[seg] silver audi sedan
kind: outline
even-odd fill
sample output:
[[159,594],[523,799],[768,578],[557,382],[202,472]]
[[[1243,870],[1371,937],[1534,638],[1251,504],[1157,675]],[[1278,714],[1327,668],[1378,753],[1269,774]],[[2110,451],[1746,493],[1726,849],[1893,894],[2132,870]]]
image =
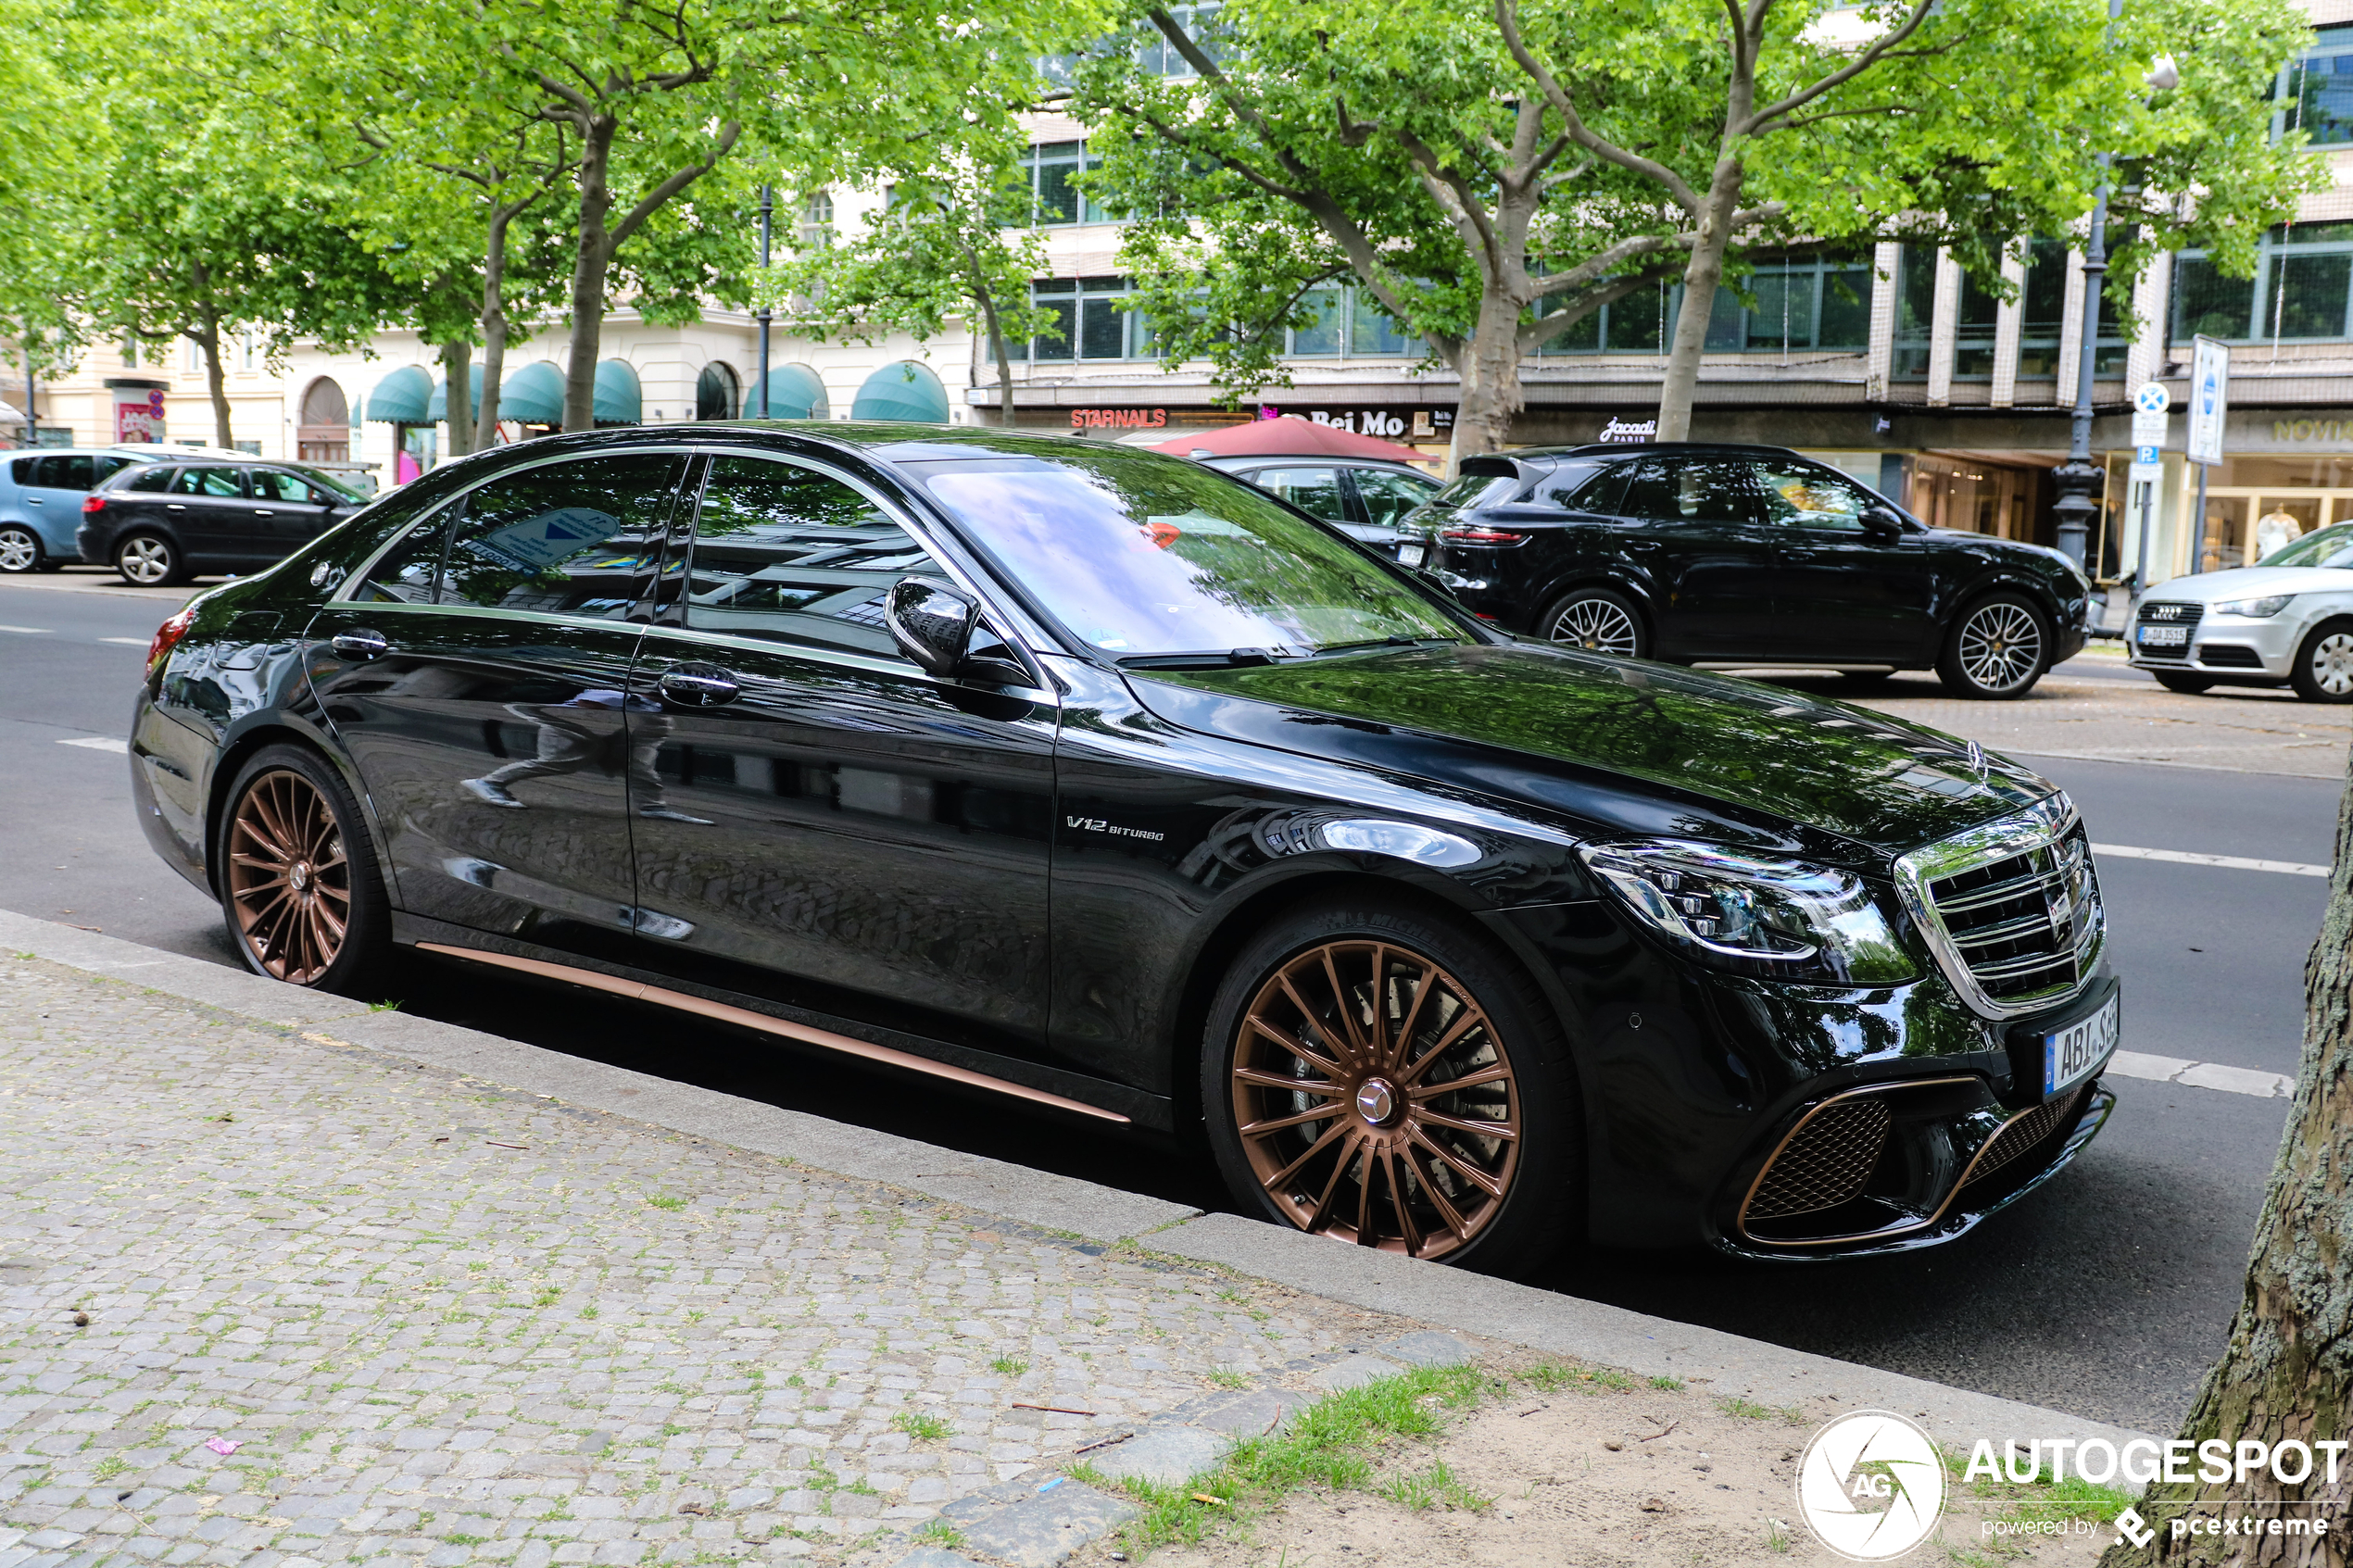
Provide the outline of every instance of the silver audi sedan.
[[2130,659],[2171,691],[2199,694],[2220,684],[2292,686],[2304,701],[2353,703],[2353,522],[2320,530],[2274,553],[2260,564],[2176,578],[2158,584],[2137,601],[2130,631]]

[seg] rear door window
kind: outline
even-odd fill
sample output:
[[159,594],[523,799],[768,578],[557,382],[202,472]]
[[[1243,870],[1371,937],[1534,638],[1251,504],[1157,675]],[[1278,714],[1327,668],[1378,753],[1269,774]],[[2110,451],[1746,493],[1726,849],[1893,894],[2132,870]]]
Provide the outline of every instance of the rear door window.
[[1734,459],[1643,458],[1630,465],[1625,495],[1617,506],[1620,515],[1666,523],[1703,524],[1743,524],[1754,521],[1755,510],[1745,464]]
[[169,464],[152,465],[127,480],[118,488],[122,491],[144,493],[164,493],[169,490],[178,470]]
[[1329,522],[1340,523],[1349,521],[1338,469],[1331,467],[1284,467],[1258,470],[1252,482],[1307,513]]
[[1352,473],[1368,521],[1376,526],[1394,526],[1437,494],[1439,487],[1434,481],[1382,470],[1356,469]]
[[673,454],[628,454],[544,465],[493,481],[470,494],[451,536],[442,569],[438,603],[620,620],[648,587],[685,459]]
[[323,503],[329,498],[319,494],[304,480],[284,470],[255,470],[250,471],[256,498],[299,505]]
[[95,470],[93,456],[85,454],[45,456],[40,459],[34,483],[37,487],[70,491],[88,491],[94,486]]

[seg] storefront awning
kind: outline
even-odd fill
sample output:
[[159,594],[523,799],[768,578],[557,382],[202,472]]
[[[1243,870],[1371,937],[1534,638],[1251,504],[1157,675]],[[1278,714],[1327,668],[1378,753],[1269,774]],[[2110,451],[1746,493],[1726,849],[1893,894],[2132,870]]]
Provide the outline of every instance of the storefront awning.
[[[771,369],[768,379],[769,400],[764,417],[791,420],[826,420],[830,418],[829,402],[822,377],[809,365],[795,363]],[[756,391],[746,403],[746,417],[762,417]]]
[[[435,383],[424,416],[426,422],[443,422],[447,420],[447,380],[445,376]],[[484,369],[479,363],[470,366],[470,408],[478,417],[483,389]]]
[[936,373],[917,361],[899,361],[879,369],[863,383],[853,400],[852,420],[946,423],[950,418],[950,405],[945,387]]
[[598,364],[594,382],[593,420],[598,425],[623,424],[633,425],[642,423],[642,400],[640,384],[635,369],[625,360],[609,359]]
[[528,424],[561,425],[563,420],[564,384],[562,374],[553,363],[544,361],[526,366],[508,377],[502,384],[498,412],[501,420]]
[[432,378],[423,368],[411,365],[394,370],[378,383],[365,401],[367,421],[398,424],[424,424],[437,418],[427,413],[434,391]]

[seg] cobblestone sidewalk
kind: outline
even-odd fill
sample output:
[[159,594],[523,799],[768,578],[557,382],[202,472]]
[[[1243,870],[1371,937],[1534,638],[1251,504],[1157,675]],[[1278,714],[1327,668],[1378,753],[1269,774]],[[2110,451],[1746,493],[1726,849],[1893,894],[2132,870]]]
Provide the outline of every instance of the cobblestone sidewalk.
[[0,1568],[52,1563],[422,1564],[837,1560],[882,1532],[914,1531],[952,1501],[1004,1494],[1086,1444],[1298,1359],[1411,1325],[1256,1283],[998,1222],[932,1200],[392,1060],[24,957],[0,956]]

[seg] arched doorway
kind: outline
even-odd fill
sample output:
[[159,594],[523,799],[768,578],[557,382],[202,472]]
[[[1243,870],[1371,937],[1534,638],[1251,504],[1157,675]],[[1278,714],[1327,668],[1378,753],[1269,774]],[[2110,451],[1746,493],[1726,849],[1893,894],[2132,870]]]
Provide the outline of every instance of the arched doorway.
[[736,373],[724,362],[712,361],[705,365],[698,377],[696,389],[696,420],[724,420],[736,419],[740,410],[738,383]]
[[297,454],[301,461],[347,463],[350,458],[350,413],[346,393],[333,377],[321,376],[309,384],[301,399],[297,427]]

